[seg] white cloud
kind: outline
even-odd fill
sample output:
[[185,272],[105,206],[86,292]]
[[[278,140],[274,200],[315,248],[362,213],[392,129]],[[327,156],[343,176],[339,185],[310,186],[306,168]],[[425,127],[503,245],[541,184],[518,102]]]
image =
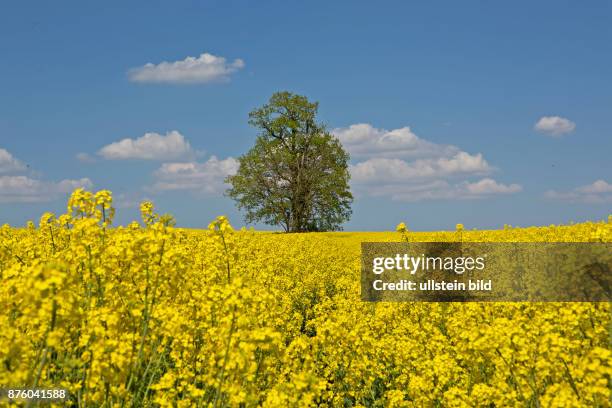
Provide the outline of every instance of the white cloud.
[[534,126],[534,129],[539,132],[548,134],[552,136],[560,136],[564,134],[570,133],[574,131],[576,127],[576,124],[570,120],[562,117],[556,116],[545,116],[540,118]]
[[169,62],[162,62],[158,64],[149,63],[143,66],[136,68],[130,70],[128,74],[130,80],[135,82],[178,83],[203,83],[224,81],[228,81],[230,75],[245,66],[243,60],[237,59],[230,63],[226,62],[225,58],[216,56],[208,53],[204,53],[197,57],[188,57],[181,61]]
[[545,192],[545,197],[551,199],[564,201],[596,204],[605,203],[612,203],[612,184],[600,179],[588,185],[578,187],[570,191],[562,192],[551,190]]
[[333,129],[332,133],[337,137],[354,160],[350,166],[351,184],[357,195],[383,196],[402,201],[443,200],[481,198],[499,194],[509,194],[521,191],[522,187],[517,184],[504,185],[488,177],[470,183],[469,178],[486,176],[497,170],[488,163],[481,153],[471,154],[462,150],[457,146],[435,143],[418,137],[408,126],[392,130],[378,129],[364,122],[344,128]]
[[474,183],[465,183],[464,185],[467,193],[473,195],[505,194],[510,194],[522,191],[522,186],[515,184],[506,185],[498,183],[494,180],[490,178],[486,178]]
[[411,162],[400,159],[388,158],[372,158],[350,166],[352,180],[358,183],[388,183],[409,182],[421,179],[432,178],[445,178],[463,174],[471,175],[488,174],[493,170],[481,154],[471,155],[465,152],[460,152],[449,158],[443,157],[432,159],[421,159]]
[[[67,179],[57,182],[40,180],[36,178],[37,172],[28,171],[27,175],[0,175],[0,203],[20,203],[43,202],[51,201],[64,194],[70,193],[75,189],[80,187],[91,188],[93,184],[90,179],[86,178],[76,179]],[[27,166],[10,154],[7,150],[0,148],[0,174],[5,173],[23,173],[28,170]]]
[[14,157],[11,153],[4,149],[0,147],[0,173],[8,173],[24,171],[26,167],[23,163]]
[[0,202],[5,203],[14,203],[43,202],[50,201],[64,194],[70,193],[75,189],[80,187],[87,188],[91,188],[93,184],[90,179],[84,178],[77,180],[66,179],[59,182],[50,182],[38,180],[25,176],[0,176]]
[[154,174],[157,180],[150,189],[153,191],[175,191],[179,190],[190,191],[195,193],[212,194],[218,194],[224,191],[226,187],[224,180],[227,176],[235,174],[238,169],[239,165],[238,161],[232,157],[221,160],[212,155],[208,160],[202,163],[197,162],[175,163],[164,163]]
[[87,153],[81,152],[76,155],[77,160],[83,163],[90,163],[95,162],[95,157],[94,157]]
[[490,197],[494,195],[505,194],[512,194],[522,191],[522,187],[517,184],[506,185],[489,178],[485,178],[472,183],[466,181],[454,184],[444,180],[438,180],[426,183],[408,184],[387,184],[371,186],[367,193],[374,196],[389,196],[393,201],[413,202],[429,200],[455,200],[478,199]]
[[580,187],[577,190],[582,193],[589,194],[597,194],[612,193],[612,184],[610,184],[605,181],[601,179],[596,181],[589,185]]
[[126,138],[103,147],[98,151],[98,155],[106,159],[113,160],[140,159],[147,160],[176,160],[176,159],[193,157],[196,153],[191,147],[188,141],[177,131],[170,131],[165,136],[154,132],[148,133],[136,139]]
[[420,138],[411,131],[410,126],[392,130],[378,129],[366,123],[360,123],[344,128],[337,128],[332,130],[332,133],[339,139],[343,146],[354,158],[377,157],[383,157],[387,158],[392,157],[428,157],[451,156],[461,151],[456,147],[451,145],[436,144]]

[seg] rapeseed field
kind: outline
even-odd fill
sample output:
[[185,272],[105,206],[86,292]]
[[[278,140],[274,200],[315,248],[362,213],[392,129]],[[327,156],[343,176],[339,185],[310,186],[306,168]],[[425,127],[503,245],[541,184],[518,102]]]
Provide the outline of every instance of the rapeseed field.
[[112,193],[105,191],[93,193],[80,189],[73,192],[64,215],[44,214],[38,223],[19,229],[7,225],[0,227],[0,309],[0,386],[9,387],[66,389],[74,406],[276,407],[585,407],[609,407],[611,395],[610,307],[609,303],[364,303],[360,297],[360,243],[377,241],[572,242],[612,242],[612,220],[561,226],[518,228],[507,226],[495,231],[472,231],[459,224],[454,232],[410,232],[408,219],[394,231],[382,233],[321,233],[285,234],[233,229],[225,217],[217,217],[205,231],[175,228],[170,217],[157,215],[151,202],[141,204],[142,220],[123,227],[113,227]]

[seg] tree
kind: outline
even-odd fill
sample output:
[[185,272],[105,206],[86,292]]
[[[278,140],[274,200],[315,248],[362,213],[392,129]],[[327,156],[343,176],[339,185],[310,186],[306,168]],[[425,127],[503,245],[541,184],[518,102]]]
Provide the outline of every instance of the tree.
[[231,185],[226,194],[235,200],[239,209],[246,210],[246,222],[263,222],[270,225],[281,225],[286,232],[326,231],[341,230],[341,224],[350,218],[352,197],[349,187],[348,155],[336,137],[327,132],[325,126],[315,121],[319,103],[310,103],[306,97],[286,92],[279,92],[272,95],[267,104],[249,113],[249,123],[260,130],[254,146],[245,154],[239,158],[239,169],[235,175],[230,176],[225,180]]

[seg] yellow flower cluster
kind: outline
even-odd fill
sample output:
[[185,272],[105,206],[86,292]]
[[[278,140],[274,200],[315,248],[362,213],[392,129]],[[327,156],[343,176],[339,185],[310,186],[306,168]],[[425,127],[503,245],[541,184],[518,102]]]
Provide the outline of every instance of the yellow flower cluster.
[[32,222],[22,229],[0,227],[0,309],[0,387],[65,388],[77,406],[265,406],[270,407],[317,406],[463,407],[518,406],[549,407],[610,406],[611,351],[609,346],[610,306],[605,303],[370,303],[360,301],[360,241],[453,241],[459,233],[465,241],[612,241],[612,222],[529,228],[506,227],[498,231],[467,231],[459,223],[455,232],[411,233],[403,222],[391,233],[344,233],[280,234],[233,230],[225,216],[215,219],[205,231],[174,228],[171,216],[157,215],[151,202],[141,204],[142,222],[123,227],[111,228],[114,213],[111,192],[74,191],[65,215],[44,214],[37,228]]

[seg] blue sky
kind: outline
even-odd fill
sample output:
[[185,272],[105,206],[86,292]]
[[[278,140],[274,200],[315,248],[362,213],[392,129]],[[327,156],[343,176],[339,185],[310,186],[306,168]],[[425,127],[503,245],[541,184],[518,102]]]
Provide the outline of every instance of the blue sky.
[[352,188],[356,197],[347,230],[386,230],[404,220],[412,230],[448,229],[461,222],[468,228],[500,228],[504,223],[525,226],[607,218],[612,205],[612,25],[612,3],[606,1],[578,2],[288,2],[101,2],[2,2],[0,16],[0,223],[20,225],[47,210],[63,212],[67,191],[77,185],[114,191],[120,224],[137,217],[136,203],[143,198],[152,199],[160,211],[174,214],[180,226],[203,227],[217,215],[226,214],[237,227],[244,223],[231,201],[223,196],[223,174],[232,172],[236,158],[252,146],[257,131],[247,125],[248,111],[265,103],[273,92],[287,89],[320,102],[319,118],[336,134],[351,153]]

